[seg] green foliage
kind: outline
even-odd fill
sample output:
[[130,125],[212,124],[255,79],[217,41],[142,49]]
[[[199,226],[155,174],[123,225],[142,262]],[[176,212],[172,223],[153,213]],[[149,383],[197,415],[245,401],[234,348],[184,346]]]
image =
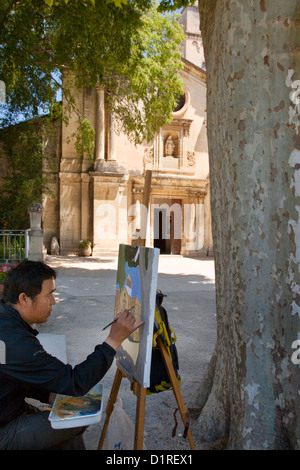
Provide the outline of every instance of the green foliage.
[[178,8],[186,7],[190,5],[194,5],[195,1],[195,0],[190,1],[188,0],[161,0],[160,3],[159,7],[159,11],[174,11],[180,9]]
[[5,184],[1,186],[0,199],[0,228],[7,229],[25,229],[29,228],[30,222],[29,223],[28,205],[33,202],[41,202],[42,198],[42,192],[51,194],[47,186],[48,180],[42,173],[42,163],[45,158],[44,152],[45,148],[42,136],[48,121],[44,118],[39,120],[34,120],[4,129],[0,132],[1,157],[6,159],[7,173]]
[[90,247],[92,246],[92,242],[88,240],[83,239],[85,240],[80,240],[79,243],[79,248]]
[[50,120],[62,119],[62,106],[59,102],[55,102],[50,108],[49,112],[49,116]]
[[[182,7],[185,7],[189,5],[193,5],[196,1],[182,0],[162,0],[160,1],[159,10],[161,11],[176,10]],[[113,3],[118,7],[122,7],[122,5],[124,5],[128,4],[128,0],[105,0],[109,3]],[[44,0],[44,1],[47,5],[51,7],[53,4],[53,0]],[[68,4],[69,0],[60,0],[66,4]],[[95,0],[90,0],[93,5],[95,5]]]
[[[128,0],[105,0],[109,3],[114,3],[117,7],[121,7],[123,3],[125,6],[128,2]],[[47,5],[51,7],[53,4],[54,0],[44,0],[44,1]],[[90,0],[92,5],[95,6],[95,0]],[[61,0],[66,4],[68,4],[69,0]],[[56,2],[57,4],[57,1]]]
[[[119,127],[137,143],[145,139],[150,140],[162,124],[168,122],[174,105],[175,97],[182,92],[182,84],[177,73],[181,66],[180,51],[180,43],[183,38],[182,30],[177,23],[174,16],[158,13],[156,3],[149,0],[84,0],[30,0],[24,1],[2,0],[2,8],[0,14],[0,79],[6,83],[6,105],[0,105],[0,125],[5,126],[18,121],[21,113],[26,119],[37,116],[42,108],[47,112],[54,107],[58,90],[61,88],[68,108],[64,110],[64,120],[68,120],[67,112],[75,111],[74,90],[103,83],[109,95],[109,103],[119,119]],[[90,154],[92,150],[87,140],[92,138],[91,131],[79,115],[78,149],[82,152],[83,147]],[[61,74],[65,71],[74,78],[72,87],[69,80],[65,80],[61,84]]]
[[75,147],[78,155],[82,155],[85,151],[92,162],[95,154],[93,154],[95,143],[95,130],[91,125],[88,119],[80,118],[79,116],[77,123],[77,132],[72,134],[72,136],[75,140]]
[[[158,14],[156,4],[141,19],[142,25],[132,37],[131,53],[127,65],[122,65],[107,73],[105,80],[109,98],[109,103],[119,119],[119,127],[136,143],[141,143],[143,139],[150,141],[161,126],[172,120],[172,113],[176,103],[176,97],[184,92],[182,81],[178,73],[182,66],[180,47],[173,47],[180,44],[184,38],[183,32],[174,16]],[[115,70],[122,79],[115,81],[114,76]]]

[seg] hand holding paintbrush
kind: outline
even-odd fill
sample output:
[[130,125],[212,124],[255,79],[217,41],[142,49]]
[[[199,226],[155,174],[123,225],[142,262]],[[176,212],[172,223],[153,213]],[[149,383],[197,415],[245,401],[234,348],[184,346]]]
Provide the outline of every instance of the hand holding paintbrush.
[[128,310],[126,309],[118,314],[114,320],[110,324],[102,329],[105,329],[111,326],[111,329],[109,335],[105,341],[108,344],[116,350],[117,350],[124,340],[130,336],[135,330],[144,324],[143,320],[135,324],[135,317],[129,312],[133,307]]
[[[106,329],[118,320],[119,313],[116,318],[102,329],[102,331]],[[129,312],[136,306],[133,306],[126,311]]]

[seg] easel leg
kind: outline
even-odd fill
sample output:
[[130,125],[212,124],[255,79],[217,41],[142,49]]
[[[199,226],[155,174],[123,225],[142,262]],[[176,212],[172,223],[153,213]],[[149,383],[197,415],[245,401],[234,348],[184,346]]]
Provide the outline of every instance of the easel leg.
[[146,388],[141,387],[140,384],[137,384],[137,399],[136,414],[135,429],[134,446],[134,450],[143,450],[144,430],[145,413],[146,393]]
[[109,398],[106,409],[106,417],[105,421],[101,435],[98,447],[98,450],[101,450],[102,448],[105,437],[109,422],[110,417],[114,407],[120,386],[123,374],[119,368],[117,368],[117,369]]
[[[163,358],[170,380],[172,387],[178,406],[183,423],[186,425],[187,421],[187,414],[186,409],[181,393],[177,380],[172,361],[169,355],[165,346],[160,337],[157,337],[157,344],[159,345]],[[189,428],[187,434],[189,441],[191,449],[195,450],[193,439]]]

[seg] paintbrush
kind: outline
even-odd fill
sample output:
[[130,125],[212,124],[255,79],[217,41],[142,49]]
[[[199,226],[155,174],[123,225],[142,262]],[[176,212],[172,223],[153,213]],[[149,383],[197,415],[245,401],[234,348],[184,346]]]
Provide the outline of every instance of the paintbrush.
[[58,413],[64,414],[70,416],[75,414],[78,413],[78,410],[71,411],[62,409],[58,409],[46,406],[43,406],[42,409],[42,411],[52,411]]
[[[118,317],[116,317],[116,318],[102,329],[102,331],[106,329],[117,321]],[[132,307],[128,309],[128,312],[134,308],[135,306],[133,305]]]

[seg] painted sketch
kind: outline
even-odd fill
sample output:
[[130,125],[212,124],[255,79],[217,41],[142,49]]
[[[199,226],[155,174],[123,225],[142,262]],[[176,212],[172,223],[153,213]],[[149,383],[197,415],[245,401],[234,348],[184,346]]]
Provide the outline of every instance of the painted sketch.
[[100,412],[101,406],[102,394],[96,395],[88,394],[81,397],[76,397],[63,395],[59,395],[58,399],[56,401],[55,413],[61,418],[66,418],[72,416],[84,416]]
[[120,244],[119,249],[114,316],[125,309],[132,308],[131,312],[135,317],[137,322],[144,321],[144,324],[127,339],[123,342],[116,355],[116,359],[129,376],[134,379],[143,387],[149,387],[150,383],[150,373],[154,317],[158,267],[159,249],[155,248],[143,247]]

